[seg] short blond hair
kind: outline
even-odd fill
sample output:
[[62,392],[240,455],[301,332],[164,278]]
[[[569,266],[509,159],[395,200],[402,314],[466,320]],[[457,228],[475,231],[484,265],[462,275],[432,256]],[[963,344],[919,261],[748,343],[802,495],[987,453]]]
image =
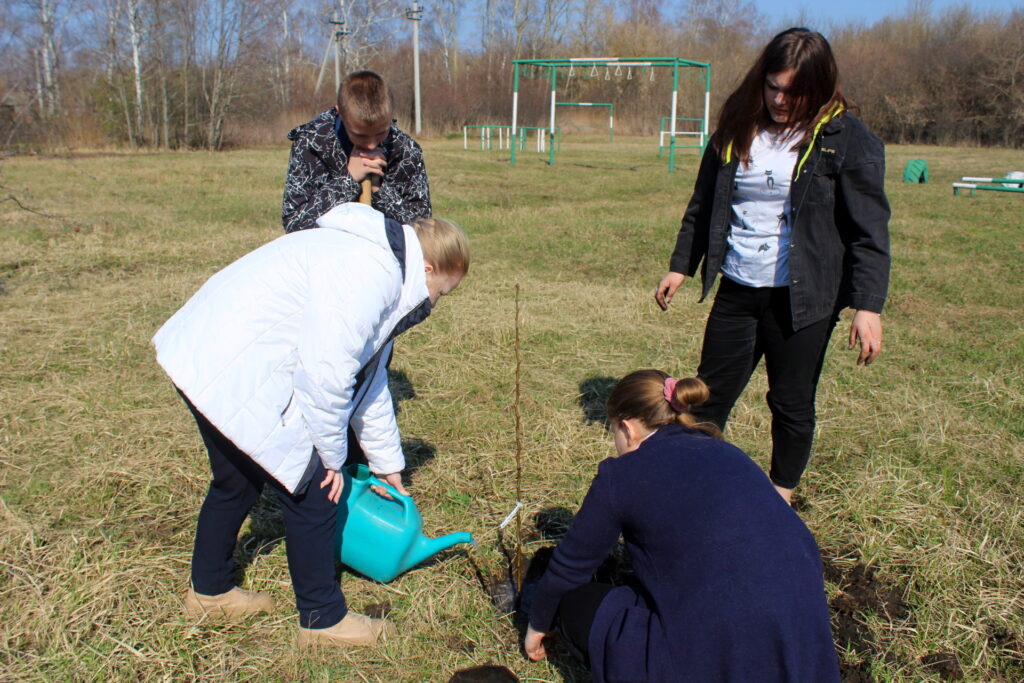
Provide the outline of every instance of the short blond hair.
[[370,125],[390,121],[393,111],[393,101],[390,89],[382,77],[373,71],[365,70],[351,73],[344,78],[338,90],[338,109],[343,121],[349,121],[355,124]]
[[441,273],[464,275],[469,271],[470,255],[468,238],[462,229],[454,222],[443,218],[429,217],[431,218],[417,218],[411,224],[417,234],[424,256],[424,260]]

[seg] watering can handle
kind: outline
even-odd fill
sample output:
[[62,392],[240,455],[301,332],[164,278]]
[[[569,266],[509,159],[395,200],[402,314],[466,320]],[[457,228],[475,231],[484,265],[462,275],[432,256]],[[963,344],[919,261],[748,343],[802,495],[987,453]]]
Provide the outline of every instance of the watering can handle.
[[402,494],[394,487],[371,474],[368,483],[372,486],[379,486],[389,493],[393,498],[397,502],[405,509],[408,509],[408,504],[412,501],[411,496],[407,496]]

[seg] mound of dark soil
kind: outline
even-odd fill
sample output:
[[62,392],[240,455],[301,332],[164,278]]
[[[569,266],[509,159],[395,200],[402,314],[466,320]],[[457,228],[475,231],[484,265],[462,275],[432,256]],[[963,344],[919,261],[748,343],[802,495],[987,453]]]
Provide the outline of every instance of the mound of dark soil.
[[888,585],[879,579],[877,567],[860,563],[844,570],[828,557],[823,555],[823,561],[825,578],[838,586],[839,592],[831,599],[833,636],[840,652],[852,650],[858,655],[856,662],[845,661],[840,655],[840,666],[843,683],[866,683],[872,680],[870,674],[870,662],[880,654],[881,649],[874,641],[863,614],[868,612],[885,615],[891,622],[907,620],[911,615],[910,608],[904,601],[905,587]]
[[961,668],[959,660],[955,654],[949,653],[932,653],[921,658],[921,663],[926,670],[937,673],[945,681],[958,681],[964,679],[964,674]]
[[515,674],[505,667],[491,664],[478,666],[464,669],[458,671],[449,679],[449,683],[516,683],[520,680]]

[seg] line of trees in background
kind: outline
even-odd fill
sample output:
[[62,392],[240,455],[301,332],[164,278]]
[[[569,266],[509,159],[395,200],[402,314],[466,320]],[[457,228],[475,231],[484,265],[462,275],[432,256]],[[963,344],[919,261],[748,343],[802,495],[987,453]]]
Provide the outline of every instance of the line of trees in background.
[[[372,67],[392,83],[400,125],[412,129],[413,60],[407,2],[396,0],[9,0],[0,7],[0,150],[21,151],[109,146],[216,149],[284,141],[285,131],[334,103],[335,53],[338,73]],[[425,0],[420,28],[424,134],[453,134],[466,124],[506,124],[510,121],[512,60],[521,58],[675,56],[712,63],[712,115],[772,34],[788,26],[809,24],[800,17],[773,27],[749,0]],[[846,93],[858,104],[861,117],[887,141],[1024,147],[1024,9],[984,14],[962,7],[936,15],[926,0],[872,25],[809,26],[826,34],[837,53]],[[639,68],[616,73],[585,70],[559,73],[560,100],[615,102],[617,133],[652,134],[668,114],[672,74]],[[527,74],[520,87],[521,124],[536,125],[545,122],[549,84],[546,73]],[[681,116],[700,116],[704,85],[695,73],[683,78]]]

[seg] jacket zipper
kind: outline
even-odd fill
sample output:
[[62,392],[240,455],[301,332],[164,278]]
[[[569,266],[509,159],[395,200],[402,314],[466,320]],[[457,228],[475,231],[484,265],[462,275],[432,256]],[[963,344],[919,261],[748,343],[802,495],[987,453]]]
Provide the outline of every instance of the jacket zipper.
[[285,416],[293,401],[294,397],[294,391],[289,397],[288,402],[280,414],[281,421],[281,425],[285,427]]

